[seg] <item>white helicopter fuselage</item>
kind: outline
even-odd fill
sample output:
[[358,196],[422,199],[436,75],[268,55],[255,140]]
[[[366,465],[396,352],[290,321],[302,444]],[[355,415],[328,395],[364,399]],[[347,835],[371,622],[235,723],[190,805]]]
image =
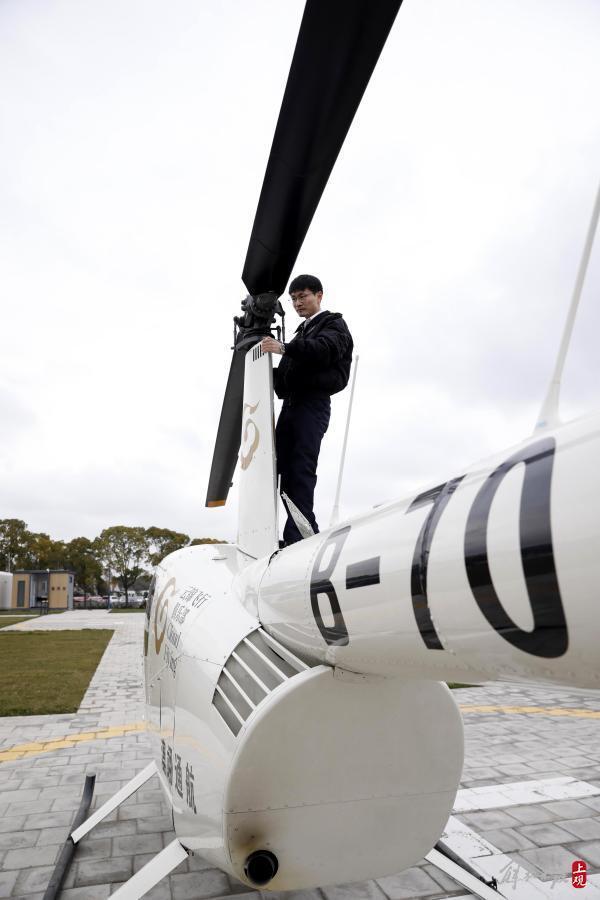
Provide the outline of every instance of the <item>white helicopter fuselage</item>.
[[455,474],[445,483],[363,514],[282,550],[276,550],[275,478],[270,357],[252,352],[246,358],[239,543],[190,547],[170,555],[158,566],[148,605],[145,654],[148,720],[161,781],[172,805],[178,841],[251,886],[282,891],[394,873],[419,860],[436,842],[451,811],[463,766],[462,719],[452,694],[442,682],[491,680],[556,683],[588,688],[600,686],[600,619],[594,613],[600,575],[600,416],[589,417],[552,430],[541,431],[517,447]]
[[473,682],[484,680],[544,682],[590,688],[600,688],[600,617],[595,615],[600,577],[600,416],[584,418],[550,432],[542,432],[516,447],[466,469],[445,483],[381,507],[295,545],[270,560],[257,586],[255,611],[267,630],[302,657],[364,673]]

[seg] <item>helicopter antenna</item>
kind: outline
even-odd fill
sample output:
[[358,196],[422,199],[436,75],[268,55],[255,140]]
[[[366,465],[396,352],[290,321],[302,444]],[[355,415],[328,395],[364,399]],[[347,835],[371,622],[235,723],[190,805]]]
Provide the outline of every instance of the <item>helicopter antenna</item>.
[[574,289],[552,378],[534,431],[553,426],[559,424],[558,408],[562,374],[586,274],[600,214],[600,184],[599,186],[578,271]]
[[337,522],[339,518],[339,505],[341,489],[345,460],[352,407],[359,357],[357,354],[354,358],[354,369],[347,416],[342,452],[335,498],[334,504],[330,521],[330,527],[334,526]]

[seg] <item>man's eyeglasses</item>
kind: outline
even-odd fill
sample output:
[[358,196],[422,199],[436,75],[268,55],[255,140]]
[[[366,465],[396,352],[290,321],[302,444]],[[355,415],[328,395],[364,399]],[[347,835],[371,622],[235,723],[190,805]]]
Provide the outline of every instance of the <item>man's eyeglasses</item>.
[[295,303],[299,301],[303,300],[312,295],[313,292],[309,291],[299,295],[291,295],[291,299],[292,303]]

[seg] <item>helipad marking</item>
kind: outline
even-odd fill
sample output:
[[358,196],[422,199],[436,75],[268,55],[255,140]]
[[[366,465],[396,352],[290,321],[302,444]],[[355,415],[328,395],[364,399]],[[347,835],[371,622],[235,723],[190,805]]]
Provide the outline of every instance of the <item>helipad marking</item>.
[[[144,731],[146,727],[145,723],[141,722],[127,725],[115,726],[101,730],[71,734],[48,741],[31,742],[27,744],[16,745],[6,750],[0,750],[0,762],[14,760],[62,749],[70,748],[79,742],[120,737],[127,733]],[[524,706],[468,705],[459,705],[461,713],[533,714],[560,717],[568,717],[600,719],[600,711],[576,708]]]
[[569,776],[517,782],[508,784],[495,784],[476,788],[462,789],[457,792],[453,812],[459,813],[529,804],[594,796],[600,794],[600,788]]
[[56,738],[46,741],[31,742],[13,746],[6,750],[0,750],[0,762],[9,761],[35,756],[52,751],[74,747],[81,742],[108,739],[146,730],[146,722],[139,722],[118,726],[113,726],[100,730],[70,734],[60,738]]
[[585,718],[600,719],[600,711],[574,708],[555,707],[519,706],[466,705],[459,705],[461,712],[468,713],[493,713],[516,714],[536,714],[549,716],[568,717],[578,717]]
[[[554,900],[566,900],[573,897],[571,879],[566,871],[564,876],[542,881],[522,866],[508,854],[504,853],[453,815],[445,827],[442,841],[461,858],[465,859],[487,879],[494,877],[498,880],[498,898],[504,897],[513,900],[528,900],[550,897]],[[478,810],[550,801],[560,799],[573,799],[600,794],[600,787],[565,776],[555,778],[495,785],[458,791],[453,813],[463,813]],[[434,850],[425,858],[461,883],[460,875],[446,858]],[[600,874],[588,876],[586,897],[600,898]],[[484,888],[480,893],[475,889],[475,896],[488,896]]]
[[[442,841],[454,852],[461,857],[468,859],[471,866],[487,879],[495,877],[498,883],[497,897],[511,898],[509,900],[531,900],[550,897],[559,900],[573,899],[571,877],[567,871],[564,876],[542,881],[506,854],[484,839],[468,826],[451,816],[444,830]],[[426,859],[456,879],[458,877],[451,862],[434,850],[427,854]],[[600,898],[600,875],[590,875],[586,887],[586,897]],[[489,896],[483,887],[480,894],[475,886],[474,893],[479,896]]]

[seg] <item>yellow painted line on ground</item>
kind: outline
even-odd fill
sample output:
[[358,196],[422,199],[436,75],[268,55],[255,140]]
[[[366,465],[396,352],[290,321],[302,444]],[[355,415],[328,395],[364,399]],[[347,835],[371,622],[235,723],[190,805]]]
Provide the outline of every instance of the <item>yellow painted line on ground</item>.
[[[44,741],[37,741],[16,745],[4,750],[0,750],[0,762],[10,761],[30,757],[57,750],[72,748],[82,742],[115,738],[146,731],[147,727],[144,721],[116,726],[111,726],[101,730],[69,734],[62,737]],[[470,705],[459,705],[461,712],[467,714],[533,714],[557,717],[567,717],[600,719],[600,711],[576,708],[524,706]]]
[[515,714],[535,714],[548,716],[585,718],[600,719],[600,711],[591,710],[580,708],[548,707],[550,708],[530,706],[503,706],[481,705],[459,705],[461,712],[468,713],[492,713]]
[[127,735],[138,732],[146,731],[146,722],[138,722],[116,726],[112,726],[101,730],[75,733],[45,741],[30,742],[13,746],[6,750],[0,750],[0,762],[10,761],[39,755],[44,753],[62,749],[72,748],[85,741],[103,740]]

